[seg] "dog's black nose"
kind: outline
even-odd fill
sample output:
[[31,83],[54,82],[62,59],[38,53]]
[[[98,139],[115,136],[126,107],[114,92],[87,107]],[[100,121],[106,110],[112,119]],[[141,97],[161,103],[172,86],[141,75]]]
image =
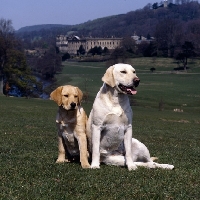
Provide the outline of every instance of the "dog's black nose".
[[137,87],[139,85],[140,81],[140,79],[138,78],[136,78],[132,81],[134,82],[134,86]]
[[72,106],[70,107],[74,109],[76,107],[76,103],[73,102],[70,104]]

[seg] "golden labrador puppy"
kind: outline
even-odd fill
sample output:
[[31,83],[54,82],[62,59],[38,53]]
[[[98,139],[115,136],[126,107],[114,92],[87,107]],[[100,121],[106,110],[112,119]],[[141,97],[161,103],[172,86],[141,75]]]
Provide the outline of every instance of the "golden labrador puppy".
[[58,147],[59,151],[58,156],[57,163],[70,162],[69,157],[70,156],[73,158],[80,155],[80,160],[82,168],[90,168],[90,164],[88,162],[87,142],[86,135],[86,127],[87,117],[85,112],[80,103],[82,99],[83,95],[82,91],[77,87],[69,85],[64,85],[66,86],[61,86],[54,90],[50,95],[51,99],[57,103],[59,107],[56,118],[56,122],[58,129]]

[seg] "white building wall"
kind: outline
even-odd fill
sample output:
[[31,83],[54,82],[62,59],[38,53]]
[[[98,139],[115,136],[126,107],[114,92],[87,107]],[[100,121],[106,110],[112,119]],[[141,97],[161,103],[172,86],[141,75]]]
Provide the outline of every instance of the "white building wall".
[[76,36],[70,39],[65,36],[61,35],[56,38],[56,45],[59,47],[60,51],[65,51],[69,53],[70,54],[77,54],[77,51],[82,44],[84,49],[85,49],[86,53],[92,48],[101,46],[103,50],[106,46],[109,50],[112,50],[119,46],[121,41],[122,41],[122,38],[88,38],[80,39],[80,38]]

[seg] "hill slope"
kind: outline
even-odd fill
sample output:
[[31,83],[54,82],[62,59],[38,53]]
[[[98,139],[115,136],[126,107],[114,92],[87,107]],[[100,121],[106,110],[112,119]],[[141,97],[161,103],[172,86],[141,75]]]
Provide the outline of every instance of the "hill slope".
[[80,24],[74,25],[39,25],[28,27],[21,28],[17,33],[23,37],[26,37],[26,33],[31,31],[35,31],[34,36],[44,37],[48,37],[50,35],[54,37],[58,34],[62,34],[66,35],[72,33],[74,33],[80,36],[106,37],[116,36],[117,37],[132,35],[135,33],[139,35],[147,36],[149,34],[152,36],[154,36],[155,29],[157,24],[161,21],[165,19],[171,19],[179,21],[181,23],[188,23],[188,22],[200,19],[200,4],[197,2],[191,2],[180,5],[170,4],[167,8],[161,7],[157,9],[152,9],[147,6],[142,9],[137,10],[126,13],[127,14],[115,15],[97,19]]
[[44,24],[42,25],[36,25],[23,27],[18,30],[17,33],[26,32],[38,31],[57,28],[72,27],[69,25],[53,24]]

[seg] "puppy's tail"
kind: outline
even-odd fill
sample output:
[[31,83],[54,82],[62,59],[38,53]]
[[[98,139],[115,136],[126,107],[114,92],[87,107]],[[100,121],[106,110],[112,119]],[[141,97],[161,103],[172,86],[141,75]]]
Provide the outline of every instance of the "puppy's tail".
[[152,162],[153,161],[158,160],[158,157],[151,157]]

